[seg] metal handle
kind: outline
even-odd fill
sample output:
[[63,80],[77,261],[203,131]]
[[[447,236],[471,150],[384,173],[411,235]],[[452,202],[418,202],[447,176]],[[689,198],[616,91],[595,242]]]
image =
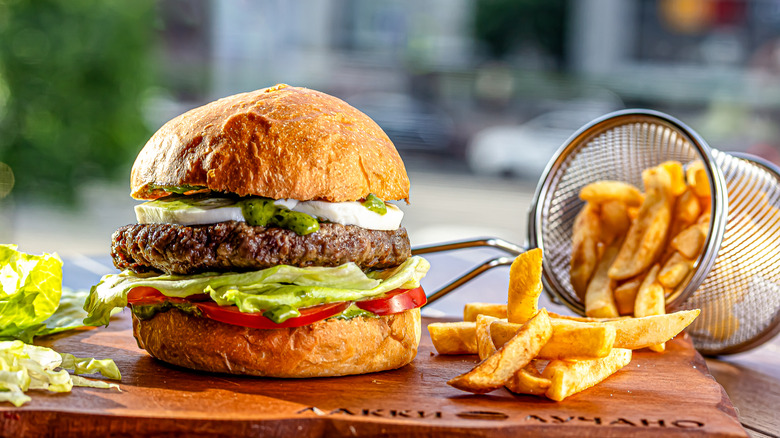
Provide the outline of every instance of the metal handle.
[[457,278],[453,281],[435,292],[431,295],[427,297],[427,301],[426,305],[430,304],[482,273],[497,266],[506,266],[511,265],[514,259],[509,257],[499,257],[487,261],[465,274]]
[[[423,246],[412,249],[412,254],[416,255],[485,246],[495,248],[516,256],[526,251],[527,249],[499,238],[484,238],[479,239]],[[427,305],[432,303],[479,275],[488,270],[498,266],[507,266],[512,264],[514,257],[498,257],[485,262],[457,278],[427,297]]]
[[512,255],[516,256],[526,251],[528,249],[498,238],[484,238],[480,239],[470,240],[416,247],[412,249],[412,254],[415,255],[453,250],[485,246],[493,247],[504,251]]

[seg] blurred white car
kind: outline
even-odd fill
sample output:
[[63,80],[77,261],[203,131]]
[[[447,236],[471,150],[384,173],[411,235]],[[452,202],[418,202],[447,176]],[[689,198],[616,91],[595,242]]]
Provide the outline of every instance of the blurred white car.
[[478,174],[509,176],[532,180],[538,180],[547,164],[559,147],[582,126],[605,113],[601,111],[597,111],[579,110],[561,110],[545,113],[519,125],[496,126],[485,129],[477,133],[467,145],[466,154],[467,162],[471,170]]

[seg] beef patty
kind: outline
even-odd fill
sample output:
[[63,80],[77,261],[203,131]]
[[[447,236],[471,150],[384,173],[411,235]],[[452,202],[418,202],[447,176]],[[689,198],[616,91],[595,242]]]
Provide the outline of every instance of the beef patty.
[[217,272],[257,270],[283,264],[298,266],[336,266],[349,262],[354,262],[363,269],[375,269],[392,267],[400,264],[412,254],[406,228],[389,231],[368,230],[357,226],[328,223],[321,223],[319,231],[303,236],[286,229],[248,225],[244,222],[228,221],[209,225],[186,226],[169,224],[132,224],[119,228],[112,236],[112,256],[116,267],[121,270],[129,269],[138,273],[153,271],[159,271],[171,274],[192,274],[202,272]]

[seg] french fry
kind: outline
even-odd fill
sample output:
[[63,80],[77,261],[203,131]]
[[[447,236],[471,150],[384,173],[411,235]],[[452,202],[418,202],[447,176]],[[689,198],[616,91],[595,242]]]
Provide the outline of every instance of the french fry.
[[711,213],[711,207],[712,209],[711,202],[711,198],[707,197],[705,198],[701,198],[700,196],[699,200],[703,214],[707,214]]
[[478,350],[476,340],[476,322],[459,322],[435,323],[428,324],[428,328],[434,347],[439,354],[477,354]]
[[544,395],[550,386],[551,382],[548,378],[543,378],[534,365],[535,360],[533,360],[527,366],[518,371],[505,383],[505,387],[510,391],[514,393],[537,395]]
[[538,299],[543,289],[541,280],[542,270],[542,251],[539,247],[518,255],[510,267],[507,312],[507,319],[512,322],[523,323],[538,313]]
[[674,253],[659,271],[657,276],[657,280],[663,287],[673,289],[677,287],[685,278],[689,273],[693,267],[694,262],[688,259],[678,252],[674,252]]
[[[559,359],[572,360],[605,357],[610,351],[613,346],[616,335],[613,331],[613,327],[608,325],[584,323],[573,321],[551,319],[553,328],[552,336],[539,353],[537,358],[550,360]],[[504,320],[497,319],[490,326],[490,333],[494,345],[500,347],[510,340],[522,325]]]
[[[518,393],[538,395],[543,395],[546,391],[550,384],[549,379],[542,378],[534,363],[534,359],[529,364],[515,373],[504,385],[512,392]],[[478,315],[476,323],[476,333],[479,356],[482,361],[497,351],[491,335],[492,323],[500,320],[494,317],[483,315]],[[521,325],[518,324],[511,336],[515,335]]]
[[497,318],[507,318],[507,304],[472,302],[470,303],[466,303],[464,307],[464,321],[476,321],[479,314],[496,317]]
[[548,315],[554,320],[576,321],[579,322],[601,322],[610,320],[621,319],[625,317],[608,318],[604,318],[586,317],[567,315],[563,315],[548,311]]
[[573,394],[589,388],[602,381],[629,363],[632,356],[631,350],[626,349],[614,348],[608,356],[603,358],[578,361],[565,361],[561,360],[551,361],[544,370],[542,376],[551,380],[551,384],[546,393],[547,397],[553,400],[560,401]]
[[570,264],[570,275],[572,287],[581,299],[584,297],[588,282],[592,275],[598,262],[598,252],[597,248],[599,239],[601,226],[598,207],[590,203],[586,203],[576,217],[573,227],[572,234],[572,252]]
[[609,245],[616,241],[622,241],[631,223],[626,206],[622,201],[612,200],[603,203],[600,207],[599,215],[601,220],[600,235],[600,242],[605,245]]
[[543,347],[538,356],[541,359],[555,360],[560,359],[580,359],[604,357],[608,355],[613,346],[616,335],[611,326],[600,326],[606,330],[595,330],[589,325],[577,322],[565,322],[558,320],[553,322],[553,335],[547,344]]
[[701,205],[700,201],[691,190],[686,190],[677,199],[675,207],[675,216],[678,221],[685,224],[691,224],[695,222],[702,213]]
[[496,321],[499,319],[494,317],[480,314],[481,315],[477,315],[475,333],[479,359],[483,360],[496,352],[496,348],[492,338],[490,329],[492,321]]
[[[640,286],[635,302],[634,313],[634,317],[642,317],[654,315],[661,315],[665,313],[665,291],[663,287],[659,282],[657,276],[660,268],[657,263],[650,270]],[[647,347],[656,352],[661,352],[665,350],[665,345],[660,343]]]
[[[542,378],[540,372],[535,368],[534,359],[529,364],[515,373],[504,385],[512,392],[518,393],[538,395],[543,395],[546,391],[550,384],[550,380]],[[480,359],[483,360],[495,353],[497,349],[492,338],[492,322],[501,321],[497,318],[480,314],[477,316],[476,327],[476,336]],[[511,336],[515,335],[521,326],[517,324]]]
[[617,286],[614,291],[614,296],[617,309],[620,315],[632,315],[634,310],[634,305],[638,291],[642,281],[642,277],[638,276],[628,280]]
[[608,273],[618,252],[618,244],[616,243],[607,248],[587,288],[585,296],[585,303],[586,315],[592,317],[619,317],[613,294],[614,280],[609,277]]
[[663,167],[668,172],[671,178],[671,191],[674,197],[682,194],[687,188],[685,176],[683,167],[681,163],[677,161],[666,161],[659,166]]
[[671,219],[674,197],[671,191],[671,178],[669,174],[664,168],[660,166],[643,171],[643,178],[646,188],[646,196],[638,216],[631,226],[627,236],[614,262],[609,270],[609,276],[613,279],[618,280],[627,279],[643,272],[649,268],[663,249]]
[[662,315],[658,315],[635,318],[626,318],[604,322],[600,324],[612,326],[616,329],[615,348],[637,349],[644,348],[654,345],[663,343],[672,339],[694,321],[700,313],[699,308],[694,310],[680,311]]
[[612,200],[617,200],[629,206],[637,206],[641,204],[643,196],[637,188],[630,184],[620,181],[613,181],[605,180],[588,184],[582,188],[579,195],[581,199],[587,202],[597,204]]
[[694,224],[701,214],[701,202],[690,189],[687,189],[676,199],[671,224],[668,233],[669,236],[675,236],[692,224]]
[[661,266],[656,264],[648,272],[641,284],[636,297],[634,312],[634,317],[640,317],[664,314],[665,312],[664,289],[657,280],[657,276]]
[[518,371],[530,363],[536,356],[552,335],[552,325],[545,309],[542,309],[522,326],[514,337],[493,354],[487,358],[470,371],[451,379],[447,383],[455,388],[475,393],[486,393],[501,387]]
[[682,255],[691,260],[695,259],[700,254],[707,237],[707,234],[709,230],[709,223],[707,222],[703,224],[694,224],[686,228],[676,235],[672,240],[670,246]]
[[692,192],[697,196],[700,202],[702,212],[707,212],[711,211],[711,189],[705,168],[701,161],[696,161],[690,164],[689,164],[686,170],[686,177],[687,183]]
[[[639,349],[669,341],[693,322],[700,313],[699,309],[693,310],[680,311],[667,314],[633,318],[619,318],[607,320],[591,318],[578,324],[578,330],[582,330],[582,327],[595,327],[601,325],[615,327],[616,334],[613,348]],[[514,334],[521,325],[511,323],[501,320],[497,320],[491,324],[491,335],[495,345],[500,346]],[[553,336],[548,343],[555,342],[555,331],[560,329],[562,325],[569,321],[551,317],[553,328]],[[599,336],[598,334],[583,331],[580,336],[586,337]],[[585,348],[577,346],[572,348],[580,349],[580,357],[586,357]]]
[[689,164],[686,170],[686,177],[687,183],[698,197],[703,198],[710,198],[711,190],[706,171],[702,161],[696,161]]
[[[475,303],[467,303],[464,307],[464,314],[468,314],[468,318],[463,317],[465,321],[476,321],[476,314],[483,314],[501,319],[507,319],[507,304],[493,303]],[[598,318],[559,314],[548,310],[548,316],[553,320],[559,319],[571,321],[586,322],[602,322],[606,320],[617,319],[621,318]]]

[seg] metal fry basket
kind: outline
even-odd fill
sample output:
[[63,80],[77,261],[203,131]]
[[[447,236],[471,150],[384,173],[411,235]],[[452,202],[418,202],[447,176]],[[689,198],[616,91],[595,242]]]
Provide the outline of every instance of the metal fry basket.
[[[780,174],[777,167],[752,157],[712,150],[701,137],[680,121],[663,113],[647,110],[625,110],[612,113],[595,120],[577,131],[559,150],[549,163],[539,183],[529,212],[528,231],[528,247],[538,247],[544,250],[543,279],[545,289],[554,301],[562,303],[577,313],[584,314],[584,307],[571,285],[569,275],[572,229],[575,217],[583,205],[578,192],[584,185],[601,180],[621,180],[642,188],[641,174],[643,170],[669,160],[676,160],[686,165],[697,160],[703,162],[710,184],[712,213],[708,238],[690,276],[667,297],[667,311],[701,308],[702,313],[688,330],[698,349],[705,354],[727,354],[741,352],[759,345],[777,334],[780,329]],[[524,249],[496,238],[416,248],[414,252],[418,254],[477,246],[493,246],[512,255],[521,253]],[[484,263],[432,295],[429,300],[435,300],[487,269],[511,263],[511,258],[500,257]]]

